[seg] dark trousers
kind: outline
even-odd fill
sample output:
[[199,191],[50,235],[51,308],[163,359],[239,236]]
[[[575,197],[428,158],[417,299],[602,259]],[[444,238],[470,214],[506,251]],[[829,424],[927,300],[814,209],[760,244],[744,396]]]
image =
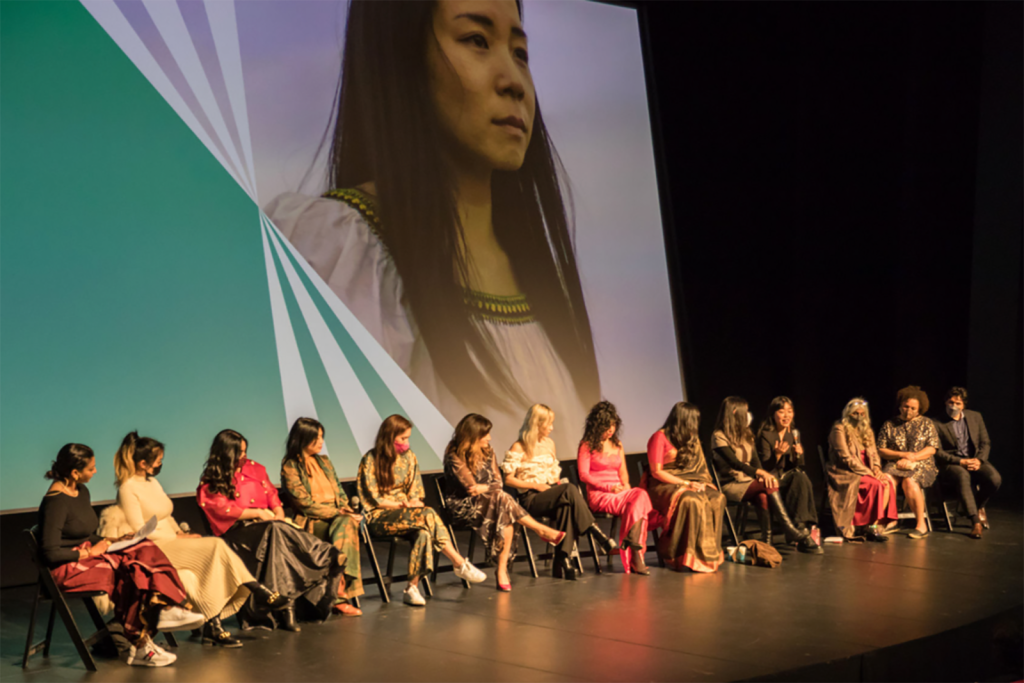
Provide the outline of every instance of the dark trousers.
[[802,524],[806,525],[817,524],[818,520],[815,507],[813,487],[809,478],[804,471],[793,469],[778,477],[780,488],[780,493],[783,499],[785,507],[794,524]]
[[[973,523],[980,523],[978,509],[985,507],[992,496],[998,490],[1002,483],[1000,474],[989,462],[982,462],[980,468],[975,471],[969,471],[965,468],[958,465],[948,465],[942,473],[942,478],[954,488],[957,494],[963,502],[967,512]],[[975,486],[979,488],[975,494]]]
[[557,547],[557,551],[568,554],[572,552],[576,538],[593,524],[595,520],[579,488],[572,484],[558,484],[542,492],[530,490],[522,496],[520,503],[533,517],[549,517],[552,521],[551,526],[557,530],[566,532],[566,536]]

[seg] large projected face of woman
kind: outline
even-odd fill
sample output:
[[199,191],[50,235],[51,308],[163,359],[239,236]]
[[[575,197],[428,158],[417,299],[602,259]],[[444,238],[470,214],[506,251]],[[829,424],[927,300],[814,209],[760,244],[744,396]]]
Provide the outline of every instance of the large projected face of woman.
[[442,126],[451,137],[457,163],[486,172],[493,170],[516,170],[521,167],[532,135],[536,106],[535,90],[528,62],[527,41],[514,0],[450,0],[435,4],[433,15],[434,41],[428,40],[428,63],[432,94]]

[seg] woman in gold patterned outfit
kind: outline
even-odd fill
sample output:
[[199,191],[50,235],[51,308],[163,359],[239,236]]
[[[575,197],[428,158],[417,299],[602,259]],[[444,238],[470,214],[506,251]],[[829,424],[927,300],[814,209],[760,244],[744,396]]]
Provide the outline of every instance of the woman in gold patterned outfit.
[[425,493],[417,459],[409,447],[412,425],[407,419],[399,415],[391,415],[380,425],[374,448],[363,456],[359,467],[357,485],[370,535],[385,536],[406,536],[412,541],[408,574],[409,582],[402,599],[407,605],[422,606],[427,604],[418,589],[419,579],[433,571],[435,551],[443,553],[452,561],[457,576],[473,583],[480,583],[487,577],[455,550],[442,520],[433,509],[424,505]]
[[566,535],[536,521],[503,488],[503,483],[494,452],[490,445],[492,423],[485,417],[471,413],[461,419],[445,452],[444,467],[448,484],[447,503],[455,520],[474,529],[484,542],[488,562],[496,563],[495,579],[498,589],[506,592],[510,590],[508,567],[514,556],[514,524],[519,523],[536,532],[546,541],[554,544],[563,540]]
[[658,541],[658,554],[668,567],[681,571],[687,568],[695,572],[715,572],[724,559],[721,545],[722,521],[727,499],[713,485],[698,435],[700,412],[698,406],[680,401],[672,409],[663,427],[652,435],[648,443],[648,461],[650,469],[645,481],[652,505],[660,513],[664,531]]
[[360,616],[363,612],[350,603],[351,599],[363,594],[360,564],[359,531],[360,516],[351,509],[347,496],[341,486],[329,457],[322,453],[325,429],[316,419],[302,417],[295,421],[290,431],[281,470],[281,480],[286,502],[295,512],[295,523],[318,538],[331,543],[339,552],[339,562],[344,568],[335,611],[347,616]]
[[929,532],[926,520],[926,506],[924,490],[933,485],[938,473],[934,458],[934,454],[940,445],[936,428],[929,418],[924,416],[929,407],[928,396],[917,386],[907,386],[899,391],[897,397],[898,417],[885,422],[879,431],[877,441],[877,450],[882,459],[886,461],[882,471],[901,482],[904,493],[916,518],[916,528],[909,533],[909,538],[917,540],[927,537]]

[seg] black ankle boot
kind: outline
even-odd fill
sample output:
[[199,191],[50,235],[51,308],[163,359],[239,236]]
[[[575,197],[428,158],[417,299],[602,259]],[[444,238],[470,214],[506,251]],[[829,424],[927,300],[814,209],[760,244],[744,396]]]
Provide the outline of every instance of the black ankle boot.
[[239,648],[243,646],[243,642],[234,637],[227,631],[223,628],[219,617],[214,617],[205,623],[202,629],[202,643],[205,645],[212,645],[227,648]]
[[296,621],[294,610],[291,606],[278,612],[277,618],[279,628],[283,630],[294,632],[300,632],[301,628]]
[[285,609],[291,604],[291,601],[275,591],[272,591],[258,582],[251,582],[244,585],[251,591],[253,604],[253,610],[256,614],[261,615],[274,611]]
[[778,491],[768,495],[769,503],[772,511],[782,524],[784,529],[786,541],[788,543],[800,542],[809,536],[809,530],[800,531],[794,526],[786,510]]
[[578,577],[576,569],[572,563],[571,556],[557,551],[553,563],[553,573],[554,578],[576,581]]
[[597,547],[607,555],[617,547],[615,542],[607,537],[598,526],[595,522],[585,531],[591,538]]

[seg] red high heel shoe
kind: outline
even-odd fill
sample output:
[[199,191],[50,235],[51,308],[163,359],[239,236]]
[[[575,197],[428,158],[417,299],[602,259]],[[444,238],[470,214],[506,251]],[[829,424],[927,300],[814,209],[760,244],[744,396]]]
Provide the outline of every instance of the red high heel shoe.
[[564,539],[566,535],[566,531],[560,531],[554,539],[549,540],[545,541],[552,546],[557,546]]
[[511,592],[512,588],[510,583],[506,583],[504,584],[499,581],[497,570],[495,574],[496,587],[498,591],[503,592]]

